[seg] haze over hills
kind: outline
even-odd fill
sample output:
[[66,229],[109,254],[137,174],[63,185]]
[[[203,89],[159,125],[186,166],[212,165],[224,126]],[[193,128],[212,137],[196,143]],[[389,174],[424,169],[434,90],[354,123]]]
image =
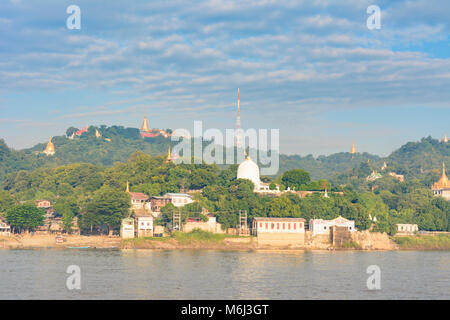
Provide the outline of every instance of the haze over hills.
[[[91,126],[86,132],[72,139],[69,138],[76,128],[69,128],[66,135],[53,137],[52,141],[57,152],[49,157],[42,152],[48,143],[40,143],[29,149],[15,150],[8,147],[4,141],[0,139],[0,181],[2,181],[7,173],[22,170],[29,170],[41,167],[53,167],[66,164],[83,162],[98,165],[110,166],[117,162],[124,162],[128,160],[131,154],[137,151],[142,151],[151,155],[159,155],[166,154],[169,146],[177,143],[168,138],[161,135],[143,138],[138,128],[125,128],[121,126],[105,126],[95,127]],[[282,174],[285,170],[300,168],[308,171],[313,179],[330,179],[335,175],[348,173],[364,162],[369,162],[371,170],[379,170],[385,161],[400,174],[408,174],[414,176],[426,174],[431,172],[438,174],[443,162],[450,164],[450,143],[428,137],[416,142],[408,142],[385,158],[367,153],[355,153],[343,152],[325,156],[314,157],[310,155],[303,156],[297,155],[280,155],[280,169],[278,175]]]

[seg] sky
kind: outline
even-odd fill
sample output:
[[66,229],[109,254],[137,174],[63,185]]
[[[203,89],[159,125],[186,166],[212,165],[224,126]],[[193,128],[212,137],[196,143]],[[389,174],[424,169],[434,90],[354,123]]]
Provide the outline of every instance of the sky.
[[[0,5],[0,136],[11,148],[22,149],[47,140],[49,136],[62,135],[70,125],[80,128],[86,125],[119,125],[139,128],[145,115],[151,127],[193,129],[194,121],[203,120],[203,128],[234,129],[236,118],[237,89],[240,89],[241,122],[244,129],[280,129],[280,152],[285,154],[318,155],[349,151],[353,141],[359,151],[385,156],[403,144],[431,135],[437,139],[450,134],[450,0],[389,1],[361,0],[243,0],[175,1],[1,0]],[[66,28],[67,6],[78,5],[81,11],[81,26],[79,30]],[[367,7],[374,4],[381,9],[381,28],[369,30]]]

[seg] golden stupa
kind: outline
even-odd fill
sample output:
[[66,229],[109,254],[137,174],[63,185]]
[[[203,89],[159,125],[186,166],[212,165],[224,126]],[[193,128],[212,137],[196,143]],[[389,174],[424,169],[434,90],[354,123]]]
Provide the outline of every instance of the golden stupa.
[[168,164],[172,159],[170,146],[169,145],[168,152],[165,163]]
[[52,136],[51,138],[50,136],[49,141],[44,151],[42,152],[48,156],[50,155],[54,155],[55,153],[55,148],[53,143],[52,142]]
[[352,143],[352,147],[350,153],[351,154],[356,154],[357,153],[354,142]]
[[145,116],[144,119],[143,123],[141,127],[141,131],[144,132],[150,132],[150,130],[147,119]]
[[448,142],[448,139],[446,134],[445,133],[443,140],[442,138],[441,142],[446,143]]
[[432,189],[434,190],[438,190],[450,188],[450,182],[447,176],[446,177],[445,167],[445,163],[443,163],[442,175],[438,182],[434,183]]

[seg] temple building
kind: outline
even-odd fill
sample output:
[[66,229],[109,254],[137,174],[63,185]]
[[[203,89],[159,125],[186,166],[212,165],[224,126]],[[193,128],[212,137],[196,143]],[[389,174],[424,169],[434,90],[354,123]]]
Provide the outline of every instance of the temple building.
[[352,143],[352,147],[350,153],[351,154],[356,154],[357,153],[354,142]]
[[366,181],[374,181],[378,179],[382,178],[382,175],[376,171],[374,169],[370,175],[366,177]]
[[239,165],[237,173],[237,179],[246,179],[252,181],[254,185],[254,192],[261,193],[280,193],[278,186],[277,186],[276,190],[270,190],[268,183],[263,183],[260,179],[259,167],[248,155],[245,160]]
[[55,153],[55,148],[53,142],[52,144],[52,139],[50,136],[49,141],[44,151],[42,152],[48,156],[56,154]]
[[445,167],[445,163],[443,163],[442,175],[438,182],[434,183],[432,187],[432,190],[435,196],[440,196],[444,197],[447,201],[450,201],[450,182],[447,176],[446,177]]
[[84,128],[77,131],[74,133],[78,136],[80,136],[84,133],[88,131],[89,127],[87,124]]
[[446,143],[448,142],[448,139],[445,133],[443,140],[442,138],[441,142]]
[[150,129],[148,122],[146,117],[145,116],[142,125],[140,129],[140,133],[142,138],[149,137],[149,138],[153,138],[158,136],[164,132],[165,134],[165,131],[156,129]]

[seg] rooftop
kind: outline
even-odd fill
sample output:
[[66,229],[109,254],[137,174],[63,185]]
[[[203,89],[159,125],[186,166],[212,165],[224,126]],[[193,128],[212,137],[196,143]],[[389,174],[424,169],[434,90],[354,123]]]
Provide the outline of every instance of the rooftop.
[[254,220],[259,221],[265,221],[286,222],[305,222],[305,219],[301,218],[293,218],[269,217],[254,217]]

